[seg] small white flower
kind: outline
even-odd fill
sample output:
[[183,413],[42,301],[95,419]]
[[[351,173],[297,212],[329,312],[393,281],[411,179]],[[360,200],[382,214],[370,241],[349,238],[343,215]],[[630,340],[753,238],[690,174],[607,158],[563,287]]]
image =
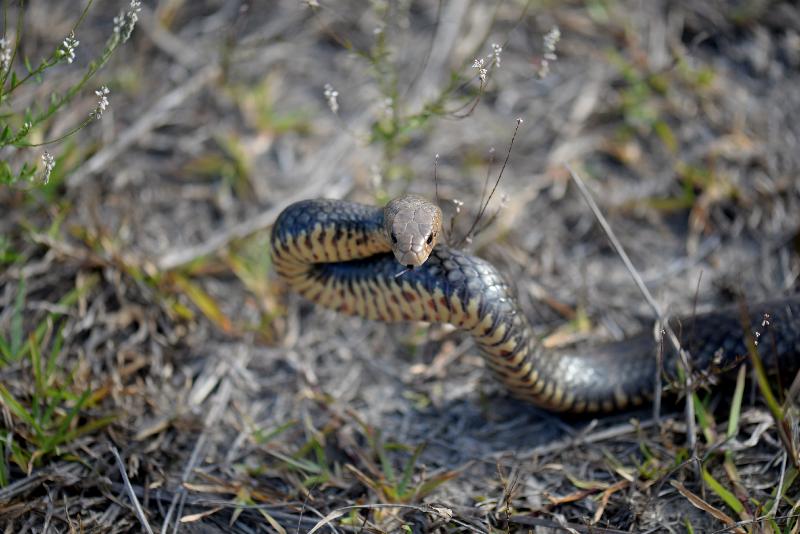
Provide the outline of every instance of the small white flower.
[[128,23],[126,27],[125,31],[123,35],[123,42],[128,40],[138,20],[138,14],[141,10],[141,2],[138,0],[131,0],[129,7],[128,14]]
[[561,36],[559,28],[555,25],[544,37],[545,57],[553,61],[557,58],[555,54],[556,45],[559,41]]
[[383,177],[380,166],[376,164],[372,164],[370,167],[370,180],[373,188],[377,190],[382,188],[383,184]]
[[106,86],[102,86],[94,92],[98,98],[96,106],[90,114],[90,117],[97,119],[101,118],[104,112],[109,105],[108,95],[110,94],[110,90]]
[[334,90],[331,84],[325,84],[324,89],[324,95],[327,101],[327,103],[333,114],[337,114],[339,109],[338,100],[338,91]]
[[389,118],[393,117],[394,109],[394,100],[390,97],[386,97],[380,102],[379,107],[379,113],[383,116]]
[[486,79],[488,72],[484,65],[485,63],[483,58],[479,58],[474,60],[472,67],[478,69],[480,78],[482,83],[486,81]]
[[539,78],[544,78],[549,74],[550,68],[550,62],[557,61],[556,46],[560,39],[561,35],[558,27],[554,27],[544,36],[543,40],[544,54],[538,72]]
[[9,67],[11,62],[12,56],[12,50],[10,44],[6,38],[0,38],[0,69],[5,72]]
[[55,159],[49,152],[45,151],[41,157],[43,168],[41,175],[41,179],[42,183],[46,185],[49,181],[51,173],[55,166]]
[[74,33],[70,33],[70,35],[64,39],[61,46],[58,51],[58,55],[66,60],[70,64],[74,62],[75,56],[75,50],[78,46],[80,42],[75,37]]
[[141,10],[141,0],[131,0],[127,11],[121,12],[118,16],[113,19],[114,27],[113,32],[120,36],[123,42],[126,42],[130,37],[138,20],[138,14]]
[[491,48],[492,46],[492,52],[491,57],[493,57],[495,66],[499,68],[501,64],[501,57],[502,47],[496,43],[492,43]]
[[120,34],[126,19],[126,13],[123,11],[117,16],[113,18],[114,27],[113,32],[116,34]]
[[319,8],[320,6],[318,0],[305,0],[306,5],[311,8]]

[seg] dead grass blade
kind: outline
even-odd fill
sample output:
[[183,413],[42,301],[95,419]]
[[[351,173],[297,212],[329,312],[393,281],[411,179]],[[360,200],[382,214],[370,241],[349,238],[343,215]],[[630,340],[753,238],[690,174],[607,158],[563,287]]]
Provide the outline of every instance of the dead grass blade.
[[144,530],[149,534],[153,534],[153,530],[152,530],[136,495],[132,487],[123,462],[115,446],[111,446],[110,449],[112,454],[115,458],[115,460],[130,500],[136,514]]
[[729,516],[717,508],[707,502],[699,496],[691,491],[678,481],[672,480],[670,484],[695,507],[708,513],[731,528],[732,532],[739,534],[746,534],[744,529],[738,526],[736,522]]

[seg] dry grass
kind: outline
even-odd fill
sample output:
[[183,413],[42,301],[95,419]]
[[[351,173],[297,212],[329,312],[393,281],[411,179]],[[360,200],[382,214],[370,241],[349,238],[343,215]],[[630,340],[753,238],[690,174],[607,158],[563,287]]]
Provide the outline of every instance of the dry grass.
[[[800,10],[791,2],[762,3],[609,1],[580,3],[392,2],[321,1],[315,10],[300,2],[162,2],[144,9],[136,33],[101,75],[112,91],[112,108],[75,141],[61,146],[50,185],[32,190],[0,189],[0,335],[7,346],[0,364],[0,522],[7,532],[309,532],[685,532],[797,532],[797,520],[796,410],[783,396],[794,377],[770,386],[776,402],[763,402],[764,384],[742,375],[736,389],[694,393],[692,422],[668,402],[656,421],[649,410],[590,421],[561,418],[510,399],[488,376],[469,338],[442,326],[376,324],[318,309],[288,294],[270,275],[267,228],[283,206],[302,197],[331,196],[378,202],[408,189],[432,196],[434,155],[446,213],[454,199],[464,202],[456,227],[467,226],[478,207],[488,166],[496,173],[518,116],[524,118],[499,190],[509,198],[492,224],[468,245],[516,280],[521,301],[549,341],[617,338],[650,326],[652,314],[571,181],[564,164],[580,171],[659,306],[674,313],[785,293],[797,287],[800,214]],[[31,53],[57,42],[71,2],[31,2],[26,33]],[[98,2],[84,24],[79,53],[100,45],[116,9]],[[556,24],[562,33],[548,77],[539,80],[544,35]],[[482,85],[472,60],[491,53],[492,42],[503,44],[502,62]],[[338,114],[330,113],[323,92],[326,83],[338,90]]]

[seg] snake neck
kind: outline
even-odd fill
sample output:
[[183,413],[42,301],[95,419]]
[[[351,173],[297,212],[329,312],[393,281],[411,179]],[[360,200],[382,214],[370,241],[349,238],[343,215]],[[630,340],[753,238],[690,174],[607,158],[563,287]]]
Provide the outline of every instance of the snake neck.
[[298,202],[288,207],[280,214],[273,227],[272,238],[272,259],[278,273],[283,277],[291,280],[306,276],[313,270],[316,264],[342,262],[365,258],[391,250],[383,234],[383,210],[372,206],[336,200],[317,199]]

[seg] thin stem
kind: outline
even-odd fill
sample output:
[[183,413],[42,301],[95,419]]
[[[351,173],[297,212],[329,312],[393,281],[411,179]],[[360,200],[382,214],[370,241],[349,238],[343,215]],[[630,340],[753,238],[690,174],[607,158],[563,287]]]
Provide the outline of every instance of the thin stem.
[[4,38],[7,33],[7,29],[8,7],[8,0],[4,0],[3,5],[3,34]]
[[484,182],[481,193],[480,199],[479,206],[483,204],[488,188],[489,181],[493,165],[495,161],[495,150],[493,146],[489,151],[489,161]]
[[88,125],[95,118],[92,116],[90,116],[81,123],[71,129],[61,136],[57,138],[49,140],[44,141],[39,143],[22,143],[15,145],[18,147],[24,148],[33,147],[37,147],[44,146],[57,143],[62,141],[72,135],[76,133],[81,129]]
[[437,205],[441,204],[440,203],[439,188],[438,173],[438,169],[439,155],[438,152],[435,156],[434,165],[434,174],[435,192],[435,196]]
[[95,0],[88,0],[88,1],[81,14],[79,18],[73,26],[72,32],[78,31],[77,30],[83,22],[87,15],[90,8],[94,1]]
[[13,66],[21,41],[22,30],[23,26],[24,8],[24,1],[20,0],[19,11],[18,11],[16,32],[14,49],[8,65],[0,80],[0,97],[5,96],[3,89]]
[[509,145],[505,159],[494,185],[491,191],[479,211],[469,230],[468,230],[463,239],[459,242],[459,246],[463,245],[464,242],[472,236],[475,229],[485,212],[491,200],[497,189],[509,161],[515,139],[518,132],[519,128],[523,121],[520,117],[516,121],[516,126]]

